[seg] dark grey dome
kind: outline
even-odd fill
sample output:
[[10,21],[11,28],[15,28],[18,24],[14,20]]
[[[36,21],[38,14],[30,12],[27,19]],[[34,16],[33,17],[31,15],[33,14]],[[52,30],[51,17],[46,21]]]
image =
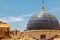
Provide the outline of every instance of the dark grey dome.
[[56,17],[48,13],[39,13],[34,15],[33,15],[28,22],[27,26],[27,30],[35,30],[46,29],[59,30],[59,23]]

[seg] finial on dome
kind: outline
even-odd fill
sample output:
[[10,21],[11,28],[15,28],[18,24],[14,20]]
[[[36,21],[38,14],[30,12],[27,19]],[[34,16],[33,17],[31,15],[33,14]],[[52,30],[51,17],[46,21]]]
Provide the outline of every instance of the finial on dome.
[[42,1],[42,13],[44,13],[45,12],[44,7],[44,1]]

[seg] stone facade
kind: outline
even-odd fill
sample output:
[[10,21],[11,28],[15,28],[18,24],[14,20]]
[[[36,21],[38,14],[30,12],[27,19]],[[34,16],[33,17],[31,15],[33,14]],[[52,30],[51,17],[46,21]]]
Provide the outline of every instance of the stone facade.
[[24,34],[27,36],[35,37],[36,39],[40,39],[41,40],[41,35],[45,35],[46,36],[46,40],[50,39],[56,35],[60,35],[60,30],[31,30],[27,31],[24,31]]

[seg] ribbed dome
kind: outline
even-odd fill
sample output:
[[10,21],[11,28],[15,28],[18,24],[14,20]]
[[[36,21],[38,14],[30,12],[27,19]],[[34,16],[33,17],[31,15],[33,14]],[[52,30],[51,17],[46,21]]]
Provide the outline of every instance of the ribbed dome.
[[7,23],[0,21],[0,28],[4,27],[5,28],[10,28],[10,27]]
[[45,29],[49,29],[52,30],[50,29],[55,30],[59,30],[59,23],[56,17],[50,14],[51,13],[46,13],[44,9],[44,1],[42,1],[42,9],[41,13],[38,13],[32,16],[28,22],[27,26],[27,30],[39,30],[43,29],[41,30]]
[[33,15],[28,22],[27,26],[27,30],[34,30],[47,29],[58,30],[59,28],[59,23],[55,16],[54,16],[49,13],[39,13],[34,15]]

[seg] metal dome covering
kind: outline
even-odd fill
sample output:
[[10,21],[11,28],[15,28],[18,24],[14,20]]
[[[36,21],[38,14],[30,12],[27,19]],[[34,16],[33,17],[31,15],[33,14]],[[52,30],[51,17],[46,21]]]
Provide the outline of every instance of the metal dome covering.
[[59,23],[56,17],[50,14],[45,12],[44,7],[44,1],[42,1],[42,9],[41,13],[38,13],[32,16],[28,22],[27,26],[27,30],[35,30],[46,29],[59,30]]
[[34,30],[47,29],[51,29],[58,30],[59,28],[59,23],[56,17],[48,13],[39,13],[34,15],[33,15],[28,22],[27,26],[27,30]]

